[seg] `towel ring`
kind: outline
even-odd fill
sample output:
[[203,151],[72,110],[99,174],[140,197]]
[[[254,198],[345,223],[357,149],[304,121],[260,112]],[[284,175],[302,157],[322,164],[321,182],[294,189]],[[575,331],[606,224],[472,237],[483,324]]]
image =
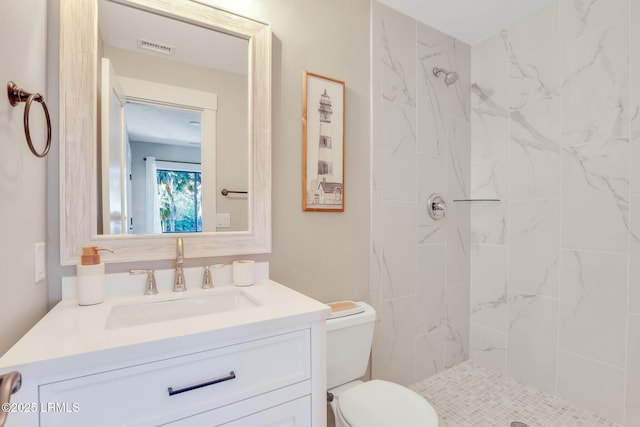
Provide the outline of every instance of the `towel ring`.
[[[24,130],[28,146],[30,150],[36,157],[41,158],[45,157],[49,152],[51,145],[51,134],[52,134],[50,117],[49,112],[43,97],[38,93],[30,93],[20,89],[14,82],[9,81],[7,85],[7,92],[10,104],[14,106],[21,102],[26,102],[23,119]],[[37,152],[33,144],[30,133],[29,120],[29,112],[33,101],[39,102],[42,106],[45,115],[47,128],[47,140],[44,150],[40,153]]]

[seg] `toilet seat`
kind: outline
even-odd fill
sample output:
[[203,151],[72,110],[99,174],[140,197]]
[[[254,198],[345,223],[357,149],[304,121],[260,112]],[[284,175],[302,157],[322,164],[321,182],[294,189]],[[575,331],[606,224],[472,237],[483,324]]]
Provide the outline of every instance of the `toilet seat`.
[[371,380],[346,390],[338,396],[337,406],[338,414],[349,427],[438,427],[438,417],[432,406],[421,396],[409,389],[394,383],[381,380]]

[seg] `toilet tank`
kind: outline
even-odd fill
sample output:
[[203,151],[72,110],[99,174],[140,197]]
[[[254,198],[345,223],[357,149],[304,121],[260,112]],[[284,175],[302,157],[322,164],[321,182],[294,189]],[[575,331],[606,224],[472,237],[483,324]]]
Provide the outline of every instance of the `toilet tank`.
[[375,310],[369,305],[363,302],[355,303],[364,310],[358,313],[335,318],[328,318],[327,323],[327,385],[328,389],[359,379],[366,373],[370,353],[376,316]]

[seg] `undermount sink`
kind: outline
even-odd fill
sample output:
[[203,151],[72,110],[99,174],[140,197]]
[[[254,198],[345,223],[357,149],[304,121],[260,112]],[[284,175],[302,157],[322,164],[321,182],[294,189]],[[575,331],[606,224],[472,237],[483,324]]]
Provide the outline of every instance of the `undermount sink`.
[[210,294],[202,293],[196,296],[187,296],[160,300],[114,305],[107,320],[106,329],[111,329],[145,324],[163,321],[180,319],[204,315],[213,314],[259,307],[260,303],[238,288],[229,290],[212,290]]

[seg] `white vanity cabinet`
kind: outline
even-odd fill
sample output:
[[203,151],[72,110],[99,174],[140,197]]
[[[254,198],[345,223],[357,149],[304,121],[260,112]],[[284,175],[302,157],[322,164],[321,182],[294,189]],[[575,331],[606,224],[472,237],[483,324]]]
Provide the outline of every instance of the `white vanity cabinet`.
[[[41,427],[128,426],[155,426],[197,415],[198,423],[193,419],[181,425],[201,425],[216,426],[254,412],[269,414],[268,408],[276,407],[298,398],[308,404],[311,387],[310,329],[296,331],[163,360],[151,361],[128,367],[40,385],[39,390],[40,405],[61,404],[69,410],[62,412],[42,412],[40,416]],[[310,426],[310,417],[305,420],[301,419],[290,426]],[[257,396],[261,397],[244,405],[233,406],[233,404]],[[288,413],[279,409],[283,418],[295,419],[295,412]]]
[[248,287],[245,292],[262,305],[254,308],[128,327],[105,328],[113,306],[124,303],[122,299],[105,299],[104,304],[80,308],[75,301],[62,301],[0,359],[0,374],[18,370],[22,375],[22,388],[10,397],[14,410],[8,414],[6,427],[121,427],[166,426],[211,427],[326,427],[326,318],[331,311],[327,306],[271,281]]

